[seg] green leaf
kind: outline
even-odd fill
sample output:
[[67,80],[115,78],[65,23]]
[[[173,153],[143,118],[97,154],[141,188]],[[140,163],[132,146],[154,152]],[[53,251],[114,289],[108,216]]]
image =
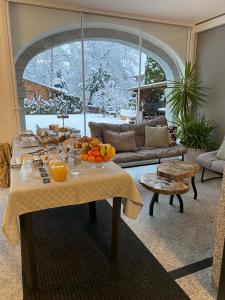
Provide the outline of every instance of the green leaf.
[[179,68],[181,74],[181,78],[178,80],[168,82],[172,85],[168,87],[171,89],[167,97],[167,102],[172,112],[179,114],[182,119],[190,119],[193,115],[193,111],[195,111],[197,107],[203,105],[201,104],[206,102],[205,98],[206,94],[203,92],[207,89],[201,86],[201,82],[195,79],[195,71],[196,67],[194,63],[193,66],[190,62],[186,62],[185,67],[184,73],[183,74]]

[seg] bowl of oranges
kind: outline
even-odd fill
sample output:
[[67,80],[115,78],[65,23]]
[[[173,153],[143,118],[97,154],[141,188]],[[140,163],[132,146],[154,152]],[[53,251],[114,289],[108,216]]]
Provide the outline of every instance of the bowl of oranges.
[[85,141],[81,143],[82,152],[81,153],[80,159],[87,162],[92,164],[92,168],[99,169],[105,168],[104,167],[104,163],[111,161],[114,156],[115,156],[116,152],[115,148],[113,147],[109,144],[104,144],[100,142],[97,138],[87,138],[87,136]]

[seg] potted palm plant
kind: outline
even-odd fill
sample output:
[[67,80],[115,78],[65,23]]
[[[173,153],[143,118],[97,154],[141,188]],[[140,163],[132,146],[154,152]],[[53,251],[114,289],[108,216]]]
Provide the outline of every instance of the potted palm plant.
[[181,143],[188,147],[188,152],[186,156],[186,160],[191,161],[195,161],[197,156],[203,152],[212,150],[216,149],[218,145],[215,142],[212,133],[216,126],[215,126],[214,122],[205,119],[205,115],[201,117],[195,118],[184,121],[177,119],[176,123],[178,127],[177,133],[177,137],[180,139]]
[[177,126],[177,133],[178,137],[183,144],[189,149],[188,151],[189,155],[186,156],[188,160],[195,160],[195,157],[199,155],[201,152],[210,150],[215,147],[215,143],[212,136],[212,132],[216,126],[213,121],[207,121],[205,117],[197,117],[196,114],[197,108],[207,101],[205,99],[206,95],[205,92],[206,88],[201,86],[201,82],[197,81],[195,75],[196,65],[186,61],[184,73],[181,72],[181,78],[178,80],[172,81],[170,86],[171,90],[167,97],[169,106],[174,115],[174,121]]

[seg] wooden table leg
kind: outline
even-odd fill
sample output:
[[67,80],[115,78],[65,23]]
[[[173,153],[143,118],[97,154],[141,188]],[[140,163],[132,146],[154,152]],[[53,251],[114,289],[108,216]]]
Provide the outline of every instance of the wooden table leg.
[[89,202],[89,214],[91,222],[95,222],[96,220],[96,201],[92,201],[94,202]]
[[32,217],[32,213],[27,213],[20,216],[20,225],[21,235],[23,242],[23,251],[21,251],[22,259],[25,266],[25,270],[26,274],[23,274],[23,275],[26,280],[25,284],[26,284],[28,288],[34,291],[38,288],[38,281],[36,264],[35,249],[34,234]]
[[195,184],[195,177],[194,175],[191,179],[191,181],[194,193],[194,198],[196,201],[197,197],[197,190]]
[[116,261],[117,260],[118,252],[118,234],[120,218],[121,202],[121,198],[119,197],[114,197],[113,199],[113,203],[112,220],[112,230],[111,249],[111,259],[112,261]]
[[158,194],[156,193],[154,193],[152,199],[150,203],[149,210],[149,215],[152,216],[153,216],[154,204],[156,202],[158,202]]

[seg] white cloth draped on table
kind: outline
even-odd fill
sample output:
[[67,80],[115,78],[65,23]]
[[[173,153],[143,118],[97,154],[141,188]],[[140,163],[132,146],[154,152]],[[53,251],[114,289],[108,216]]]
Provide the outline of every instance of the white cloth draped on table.
[[134,182],[130,175],[113,162],[107,162],[104,169],[99,170],[84,168],[78,176],[70,177],[66,182],[55,182],[53,181],[49,184],[43,184],[42,180],[38,173],[36,178],[29,184],[22,184],[20,179],[19,170],[13,169],[11,171],[11,185],[9,193],[8,201],[5,212],[4,217],[2,230],[9,241],[14,245],[18,242],[20,235],[17,217],[23,214],[35,211],[62,206],[79,204],[116,197],[120,197],[125,198],[123,212],[128,218],[136,219],[143,205],[140,195]]

